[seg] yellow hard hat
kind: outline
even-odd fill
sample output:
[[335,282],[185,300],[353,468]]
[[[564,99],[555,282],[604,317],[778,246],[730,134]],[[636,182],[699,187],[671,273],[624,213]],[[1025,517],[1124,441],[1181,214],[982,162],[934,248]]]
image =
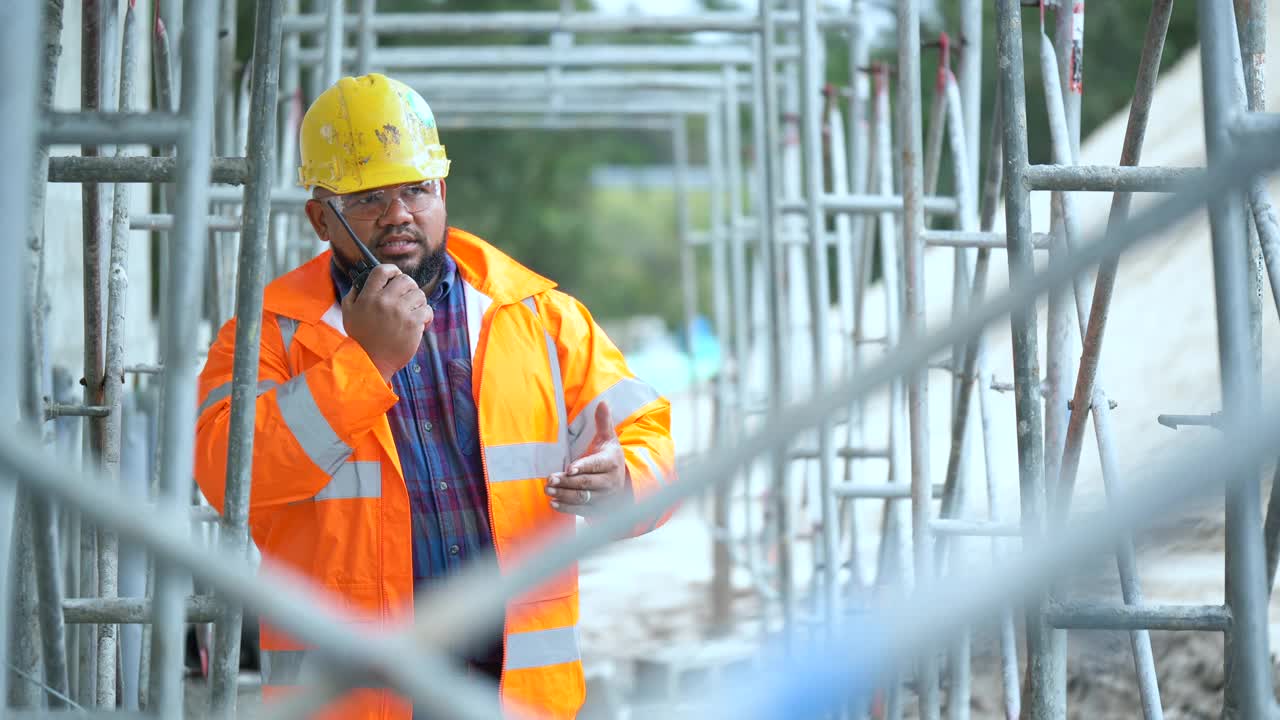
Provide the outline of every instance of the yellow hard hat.
[[421,95],[402,82],[375,73],[356,77],[344,77],[319,96],[311,105],[301,121],[299,142],[300,160],[299,183],[308,189],[319,186],[339,194],[404,183],[446,178],[450,165],[444,146],[440,144],[436,124],[431,109]]

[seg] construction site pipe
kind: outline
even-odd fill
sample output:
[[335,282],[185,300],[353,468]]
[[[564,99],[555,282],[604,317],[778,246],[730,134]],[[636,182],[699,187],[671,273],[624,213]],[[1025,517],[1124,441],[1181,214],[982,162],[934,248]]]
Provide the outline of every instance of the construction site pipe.
[[[764,209],[759,236],[769,326],[769,366],[770,390],[765,397],[769,417],[775,417],[788,400],[789,354],[783,347],[782,293],[783,252],[772,240],[781,222],[780,198],[783,194],[780,149],[782,136],[779,122],[780,112],[775,13],[770,3],[759,3],[759,16],[762,32],[758,42],[760,82],[758,92],[761,110],[754,116],[762,122],[764,135],[762,175]],[[791,517],[787,481],[787,463],[785,442],[762,454],[768,459],[771,505],[778,540],[776,573],[782,624],[782,645],[787,649],[792,647],[796,625],[796,607]]]
[[[206,226],[215,88],[214,65],[205,61],[216,54],[217,3],[186,0],[183,23],[191,31],[184,34],[180,107],[189,127],[177,141],[174,203],[175,227],[168,254],[167,278],[170,295],[162,318],[160,339],[165,370],[163,377],[163,406],[160,417],[159,502],[174,529],[189,530],[185,507],[189,504],[190,480],[192,476],[197,368],[191,351],[199,344],[200,314],[204,284]],[[150,662],[148,710],[166,717],[182,714],[183,614],[184,579],[171,564],[157,560],[154,590],[155,613]]]
[[1231,614],[1227,607],[1219,605],[1111,605],[1077,602],[1056,602],[1047,607],[1046,615],[1055,627],[1063,629],[1107,630],[1126,630],[1145,633],[1152,630],[1171,631],[1228,631],[1231,626]]
[[[21,407],[26,424],[37,434],[41,434],[47,393],[45,324],[47,312],[41,293],[45,291],[45,216],[49,149],[47,145],[36,143],[28,219],[26,270],[23,307],[26,323],[22,347],[25,376]],[[59,555],[55,509],[47,500],[24,494],[22,501],[30,517],[31,556],[35,566],[35,600],[38,611],[45,683],[52,692],[45,693],[50,709],[65,708],[70,686],[67,659],[66,630],[59,613],[50,609],[62,600],[61,573],[64,567]],[[43,65],[38,69],[41,80],[36,107],[40,113],[47,113],[52,103],[56,81],[58,59],[61,54],[62,4],[41,1],[46,6],[42,37]],[[0,703],[6,698],[0,692]],[[27,576],[19,574],[24,583]]]
[[[852,195],[842,196],[827,194],[822,196],[821,204],[825,213],[830,214],[844,213],[853,214],[902,213],[904,205],[903,197],[894,194]],[[925,196],[922,201],[924,209],[931,214],[946,216],[954,216],[958,211],[956,200],[951,197],[935,197]],[[782,213],[799,214],[806,212],[804,202],[784,199],[780,204]]]
[[[1033,248],[1030,241],[1031,225],[1029,196],[1025,80],[1023,61],[1021,7],[1020,0],[997,0],[997,57],[1003,71],[999,107],[1003,120],[1002,127],[1004,162],[1007,172],[1005,205],[1008,240],[1008,273],[1011,283],[1023,282],[1034,276]],[[1033,308],[1025,307],[1011,313],[1011,327],[1015,389],[1015,408],[1022,526],[1028,543],[1036,541],[1044,531],[1044,425],[1039,387],[1041,383],[1036,315]],[[1054,678],[1060,675],[1050,642],[1050,629],[1044,621],[1041,608],[1048,597],[1042,596],[1030,603],[1026,611],[1028,658],[1027,682],[1029,711],[1034,717],[1055,718],[1063,716],[1060,700],[1053,691]]]
[[[262,323],[245,320],[262,316],[263,294],[268,272],[268,237],[271,219],[270,191],[275,170],[275,144],[283,0],[264,0],[256,5],[248,144],[246,150],[250,174],[244,193],[243,228],[239,250],[235,315],[237,319],[228,436],[226,487],[219,538],[228,555],[245,554],[248,543],[248,512],[252,478],[259,357]],[[231,602],[215,627],[210,700],[211,717],[233,719],[236,715],[243,611],[237,604]]]
[[150,144],[161,145],[172,143],[185,129],[184,120],[177,115],[166,113],[95,111],[73,112],[48,111],[44,115],[40,139],[43,144],[52,145]]
[[[211,547],[190,537],[184,515],[138,514],[135,501],[109,490],[99,470],[89,468],[81,470],[50,457],[30,443],[11,434],[0,437],[0,477],[8,485],[16,481],[64,507],[83,513],[89,520],[114,530],[124,540],[145,545],[160,564],[185,570],[220,591],[225,598],[241,602],[287,634],[324,651],[315,654],[316,659],[350,682],[383,682],[429,708],[439,710],[443,715],[479,720],[499,715],[492,684],[483,684],[419,647],[391,638],[373,638],[359,633],[335,614],[322,609],[304,578],[278,570],[252,567],[243,555],[229,555],[220,547]],[[179,614],[186,611],[187,597],[178,595]],[[174,669],[181,670],[180,656]]]
[[[749,49],[741,45],[650,45],[618,46],[580,45],[562,49],[536,46],[447,46],[378,48],[372,53],[371,65],[375,70],[394,71],[476,68],[544,68],[550,65],[569,67],[692,66],[748,65],[754,60]],[[324,62],[323,50],[304,48],[298,52],[298,61],[303,64]],[[777,59],[794,59],[798,57],[797,48],[777,48]],[[355,62],[355,51],[345,50],[340,53],[343,62]]]
[[[474,13],[382,13],[373,15],[369,23],[370,29],[376,34],[411,35],[453,35],[487,33],[553,33],[557,32],[603,34],[723,32],[738,33],[756,33],[763,25],[756,14],[725,12],[697,13],[682,15],[607,14],[603,13],[509,12]],[[285,17],[285,33],[313,34],[324,31],[326,17],[314,14],[298,14]],[[819,25],[826,29],[852,28],[853,20],[846,14],[827,13],[819,17]],[[779,26],[795,26],[800,22],[797,12],[776,12],[774,23]],[[359,16],[348,14],[343,21],[349,25],[358,24]]]
[[[0,156],[11,158],[33,157],[33,148],[37,147],[37,123],[41,106],[41,87],[37,72],[17,72],[0,98],[0,106],[6,121],[5,132],[0,133]],[[15,594],[15,586],[23,588],[18,563],[12,563],[14,539],[21,539],[10,531],[0,532],[0,597],[5,599],[0,605],[0,668],[0,703],[9,704],[11,690],[27,693],[27,687],[9,688],[12,675],[8,670],[11,663],[29,671],[22,658],[10,655],[14,631],[20,633],[28,618],[12,616],[8,599]],[[28,2],[12,6],[0,28],[0,56],[6,67],[20,68],[29,66],[33,58],[47,57],[41,46],[45,2]],[[7,190],[0,194],[0,219],[6,238],[28,237],[33,215],[29,202],[40,179],[33,177],[32,165],[22,162],[9,162],[0,167],[0,185]],[[4,282],[0,297],[0,333],[10,342],[23,335],[23,281]],[[17,425],[23,383],[18,362],[0,363],[0,418],[10,427]],[[0,527],[14,528],[16,520],[17,492],[11,477],[0,477]],[[9,268],[30,268],[30,263],[24,261],[21,243],[9,241],[0,252],[0,263]],[[19,432],[30,439],[30,432],[24,427]]]
[[[722,89],[725,83],[722,73],[700,71],[666,71],[610,70],[606,69],[563,72],[553,79],[545,72],[530,71],[466,72],[410,72],[397,75],[397,79],[413,87],[421,87],[432,95],[447,90],[496,91],[535,89],[545,91],[564,88],[580,88],[621,90],[644,89],[681,89],[715,91]],[[734,76],[740,91],[750,92],[753,80],[730,65],[728,72]],[[750,95],[743,97],[744,104],[750,102]]]
[[[1261,519],[1256,505],[1260,494],[1258,466],[1254,464],[1242,480],[1228,488],[1226,503],[1226,602],[1233,616],[1233,626],[1227,637],[1227,669],[1224,689],[1225,711],[1247,717],[1264,717],[1275,704],[1270,662]],[[1243,192],[1230,192],[1209,203],[1223,411],[1229,424],[1251,415],[1258,402],[1258,376],[1250,348],[1248,280],[1248,246],[1238,241],[1247,234]],[[1244,109],[1243,78],[1236,68],[1240,58],[1232,7],[1224,3],[1197,4],[1197,14],[1202,46],[1201,63],[1206,144],[1210,161],[1227,156],[1231,150],[1230,116]]]
[[[70,156],[54,156],[49,158],[49,182],[66,183],[170,183],[176,181],[176,162],[173,156],[130,156],[126,157]],[[247,160],[241,157],[212,158],[208,182],[237,185],[245,183],[247,175]]]
[[[59,614],[63,616],[67,624],[111,623],[116,624],[143,624],[152,622],[153,612],[151,599],[143,597],[125,597],[121,598],[68,598],[62,601]],[[188,623],[207,623],[217,621],[222,615],[222,604],[214,598],[207,596],[189,596],[184,599],[184,617]]]
[[1203,168],[1104,166],[1030,165],[1024,175],[1026,186],[1034,191],[1148,192],[1172,192],[1190,179],[1204,172]]
[[[897,7],[897,84],[903,203],[902,230],[904,282],[904,333],[909,336],[923,335],[925,331],[924,247],[921,235],[924,228],[923,181],[920,163],[922,145],[920,69],[920,11],[918,0],[899,0]],[[912,506],[912,532],[916,583],[926,583],[934,573],[933,538],[928,528],[932,512],[928,420],[928,379],[921,368],[906,374],[911,464]],[[934,655],[923,657],[915,677],[922,719],[937,720],[940,710],[937,661]]]
[[[926,245],[939,247],[970,248],[990,250],[1003,250],[1007,248],[1007,242],[1004,234],[990,231],[963,231],[941,230],[926,230],[922,234]],[[1050,236],[1046,233],[1032,233],[1032,247],[1037,250],[1045,250],[1049,248]]]

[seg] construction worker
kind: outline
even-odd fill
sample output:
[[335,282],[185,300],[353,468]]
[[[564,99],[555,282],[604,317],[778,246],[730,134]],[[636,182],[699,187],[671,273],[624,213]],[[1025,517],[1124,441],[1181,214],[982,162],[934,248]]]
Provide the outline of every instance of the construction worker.
[[[300,184],[313,192],[305,210],[317,236],[330,249],[271,282],[264,291],[249,523],[265,562],[286,565],[310,579],[358,622],[385,629],[413,621],[413,598],[475,560],[492,559],[508,570],[550,532],[571,532],[579,516],[590,518],[653,492],[675,478],[669,403],[631,373],[623,357],[582,304],[478,237],[447,225],[445,180],[450,166],[429,106],[418,93],[394,79],[374,74],[340,80],[313,101],[300,126]],[[495,680],[505,712],[551,718],[574,718],[586,695],[577,637],[577,567],[572,568],[508,604],[502,630],[460,659]],[[221,328],[199,380],[196,479],[212,506],[223,508],[236,319]],[[294,686],[308,647],[262,622],[263,693],[270,699]],[[332,717],[409,718],[408,701],[388,690],[353,689],[332,708]],[[343,221],[378,260],[370,271]],[[641,535],[666,521],[670,513],[630,532]]]

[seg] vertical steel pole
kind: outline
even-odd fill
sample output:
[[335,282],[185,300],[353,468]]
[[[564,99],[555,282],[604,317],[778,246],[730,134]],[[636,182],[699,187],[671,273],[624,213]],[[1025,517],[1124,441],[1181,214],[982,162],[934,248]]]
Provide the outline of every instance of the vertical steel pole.
[[[1259,480],[1257,471],[1243,474],[1242,481],[1228,487],[1226,502],[1226,600],[1234,621],[1228,633],[1224,695],[1226,717],[1266,717],[1274,706],[1268,634],[1262,531],[1258,508]],[[1223,412],[1229,417],[1247,416],[1257,406],[1259,389],[1257,373],[1250,354],[1247,235],[1242,194],[1230,193],[1209,203],[1212,237]],[[1231,5],[1205,2],[1197,4],[1197,18],[1201,36],[1206,146],[1210,164],[1227,152],[1230,144],[1230,120],[1244,107],[1243,78],[1234,72],[1239,55]]]
[[[251,484],[263,296],[267,267],[267,239],[270,226],[270,194],[275,161],[274,148],[283,9],[283,0],[266,0],[258,3],[255,19],[251,110],[248,147],[249,179],[245,186],[235,315],[237,319],[228,447],[226,489],[220,534],[225,549],[231,554],[244,555],[248,541],[248,509]],[[229,603],[215,629],[211,697],[211,717],[233,718],[236,711],[243,608]]]
[[[922,231],[924,227],[922,196],[922,171],[920,160],[922,142],[920,69],[919,6],[917,0],[899,0],[897,13],[899,125],[902,164],[903,236],[905,279],[905,333],[909,336],[923,335],[925,331],[925,298]],[[928,411],[927,378],[922,370],[909,375],[907,383],[912,475],[912,529],[916,582],[923,582],[933,571],[932,537],[929,528],[932,499],[932,485],[929,472]],[[939,712],[939,694],[936,659],[930,654],[920,661],[917,673],[917,685],[923,719],[937,720]]]
[[[901,341],[902,313],[901,264],[898,248],[897,218],[891,210],[879,214],[878,229],[885,316],[885,342],[887,347],[896,347]],[[890,99],[886,66],[877,64],[875,68],[874,111],[875,118],[873,155],[876,163],[876,187],[879,195],[894,196],[893,149]],[[895,377],[890,383],[888,404],[889,420],[888,439],[889,461],[888,482],[893,485],[907,483],[910,461],[907,434],[906,382],[902,377]],[[907,576],[903,534],[902,503],[895,500],[885,500],[883,504],[883,527],[876,582],[880,587],[906,581]],[[901,717],[901,683],[896,675],[891,680],[888,690],[886,718],[896,720]]]
[[324,37],[324,52],[323,79],[322,86],[327,87],[338,81],[342,75],[342,52],[344,45],[343,23],[344,19],[344,0],[327,0],[326,7],[326,20]]
[[376,43],[376,36],[372,28],[372,22],[376,7],[376,0],[360,0],[358,32],[357,64],[356,75],[363,75],[370,72],[372,56]]
[[[1238,44],[1241,51],[1244,87],[1248,110],[1252,112],[1265,111],[1265,55],[1266,29],[1265,24],[1266,0],[1234,0]],[[1262,316],[1263,294],[1266,281],[1264,274],[1264,259],[1260,238],[1262,231],[1252,213],[1246,212],[1249,235],[1249,317],[1252,361],[1258,374],[1262,372]],[[1260,178],[1254,185],[1253,196],[1266,183]]]
[[[4,132],[0,132],[0,156],[8,158],[29,158],[29,162],[9,162],[0,167],[1,186],[7,189],[0,196],[0,219],[7,237],[25,237],[31,222],[34,161],[32,150],[37,144],[38,113],[40,106],[40,78],[39,45],[44,2],[8,3],[0,11],[0,56],[9,70],[7,91],[0,95],[0,107],[6,120]],[[0,703],[7,703],[10,693],[10,633],[13,623],[9,613],[14,574],[9,565],[14,538],[16,496],[14,483],[6,482],[0,490]],[[18,343],[22,326],[22,282],[4,282],[0,304],[0,335],[9,343]],[[0,363],[0,415],[9,427],[16,425],[20,383],[19,364],[12,362]],[[3,266],[14,268],[23,267],[18,243],[3,243]]]
[[979,161],[980,157],[980,124],[981,116],[983,11],[986,4],[980,0],[960,0],[960,56],[957,75],[960,86],[963,105],[967,155],[971,162],[970,173],[971,187],[977,187],[980,175]]
[[[30,182],[31,201],[28,216],[26,279],[24,285],[25,338],[23,343],[25,384],[22,395],[22,413],[28,425],[39,435],[44,424],[43,398],[49,391],[46,382],[45,294],[44,271],[44,222],[49,150],[47,145],[37,143],[33,146],[35,162]],[[62,610],[61,565],[59,558],[57,512],[48,500],[22,492],[22,506],[30,508],[34,520],[31,524],[31,545],[35,562],[36,593],[46,685],[58,693],[68,695],[68,682],[66,634]],[[42,112],[51,107],[61,46],[60,38],[63,26],[63,7],[61,2],[40,0],[39,4],[46,5],[42,36],[44,50],[37,108]],[[55,694],[48,693],[48,703],[51,708],[65,708],[65,702]]]
[[696,258],[690,235],[690,224],[688,194],[688,141],[686,117],[681,114],[674,114],[671,118],[672,126],[673,188],[676,232],[680,250],[681,283],[690,388],[691,395],[690,434],[694,439],[694,448],[701,449],[701,424],[699,420],[701,409],[701,393],[698,386],[697,369],[694,354],[695,345],[694,324],[697,314],[697,275]]
[[723,87],[725,167],[728,204],[726,238],[729,248],[730,293],[733,329],[735,373],[733,427],[735,435],[741,432],[748,382],[749,347],[748,342],[749,325],[748,321],[749,299],[747,288],[748,275],[744,234],[742,228],[744,182],[741,157],[742,147],[740,109],[736,67],[726,64],[722,69]]
[[[1031,238],[1029,195],[1024,177],[1028,162],[1024,64],[1019,0],[997,0],[997,63],[1003,72],[1000,97],[1005,171],[1007,252],[1010,282],[1024,282],[1034,271]],[[1011,315],[1021,503],[1024,533],[1030,538],[1037,538],[1042,531],[1044,512],[1044,445],[1035,308],[1027,308]],[[1043,617],[1043,594],[1027,605],[1027,623],[1029,712],[1039,720],[1059,720],[1065,717],[1064,698],[1054,691],[1054,678],[1061,676],[1049,644],[1050,631]]]
[[[824,167],[822,139],[822,87],[824,60],[824,49],[817,22],[818,0],[801,0],[801,85],[802,123],[801,130],[804,159],[805,196],[810,253],[809,285],[813,332],[813,388],[818,388],[830,379],[828,350],[830,307],[825,213],[822,204]],[[835,501],[831,488],[834,459],[830,420],[825,418],[818,423],[817,438],[821,528],[822,562],[823,617],[828,635],[838,632],[839,614],[837,531]]]
[[[729,266],[727,242],[731,242],[726,217],[723,139],[726,109],[720,97],[708,109],[705,127],[706,158],[709,183],[709,231],[712,280],[712,307],[715,332],[721,347],[722,364],[715,379],[714,413],[712,447],[719,448],[726,446],[734,436],[734,419],[739,413],[734,390],[736,383],[732,381],[726,368],[732,364],[733,353],[731,341],[734,334],[730,312]],[[715,534],[713,541],[713,578],[710,589],[711,613],[721,631],[731,609],[731,577],[732,571],[731,540],[727,534],[730,497],[728,484],[721,483],[712,490],[712,509]]]
[[[102,186],[97,183],[84,183],[82,187],[83,235],[82,271],[83,277],[83,402],[87,405],[100,405],[104,356],[102,305],[102,238],[105,231],[103,224]],[[96,0],[82,0],[81,66],[81,107],[85,110],[101,109],[102,63],[102,5]],[[79,683],[77,700],[82,705],[92,705],[96,699],[96,625],[79,627]],[[80,541],[81,591],[87,596],[97,590],[97,531],[82,520]],[[102,426],[96,419],[86,418],[85,425],[85,463],[99,462],[102,450]],[[81,150],[83,156],[98,156],[99,147],[87,144]]]
[[[210,129],[215,89],[212,65],[199,61],[215,53],[216,5],[202,0],[187,0],[182,64],[181,113],[188,125],[178,144],[177,189],[168,273],[170,290],[162,320],[163,361],[165,366],[160,468],[162,486],[159,501],[163,512],[186,529],[193,460],[192,448],[196,403],[196,349],[198,341],[199,300],[203,284],[203,253],[198,252],[205,234],[211,148]],[[159,565],[156,584],[149,709],[164,717],[177,717],[182,711],[183,579],[175,566]]]
[[[762,179],[766,223],[761,226],[761,258],[767,265],[763,273],[767,284],[766,294],[770,319],[769,366],[771,391],[768,396],[770,411],[781,408],[787,397],[788,368],[783,342],[783,255],[775,236],[780,225],[779,200],[782,194],[781,134],[779,124],[779,102],[776,51],[776,29],[770,0],[764,0],[758,9],[761,24],[760,57],[762,79],[760,93],[765,144],[763,155],[766,162]],[[777,578],[782,616],[783,651],[791,651],[795,625],[794,588],[790,517],[787,493],[787,460],[784,452],[774,452],[770,458],[772,511],[777,529]]]
[[[119,484],[122,431],[122,394],[124,379],[124,339],[126,307],[128,245],[129,185],[116,184],[113,194],[112,230],[109,256],[106,342],[102,393],[103,403],[112,409],[103,426],[102,463],[109,477]],[[112,708],[116,706],[116,671],[118,626],[109,622],[98,625],[97,661],[97,702],[100,707]],[[136,18],[133,7],[128,6],[126,13],[119,61],[119,89],[115,103],[122,111],[131,111],[136,59],[134,55],[134,33]],[[98,595],[102,598],[118,597],[118,540],[114,533],[104,530],[99,533]],[[116,157],[126,157],[125,146],[116,146]],[[113,7],[108,9],[108,17],[116,14]]]

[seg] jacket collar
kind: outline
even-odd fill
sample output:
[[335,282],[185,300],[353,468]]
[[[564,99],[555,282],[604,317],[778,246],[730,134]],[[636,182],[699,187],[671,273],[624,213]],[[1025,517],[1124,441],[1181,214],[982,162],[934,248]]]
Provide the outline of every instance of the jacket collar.
[[[528,269],[492,245],[470,233],[453,227],[448,230],[447,247],[463,280],[498,304],[512,304],[536,294],[556,287],[556,283]],[[264,310],[314,324],[338,301],[330,273],[332,250],[326,250],[297,268],[275,279],[264,289]]]

